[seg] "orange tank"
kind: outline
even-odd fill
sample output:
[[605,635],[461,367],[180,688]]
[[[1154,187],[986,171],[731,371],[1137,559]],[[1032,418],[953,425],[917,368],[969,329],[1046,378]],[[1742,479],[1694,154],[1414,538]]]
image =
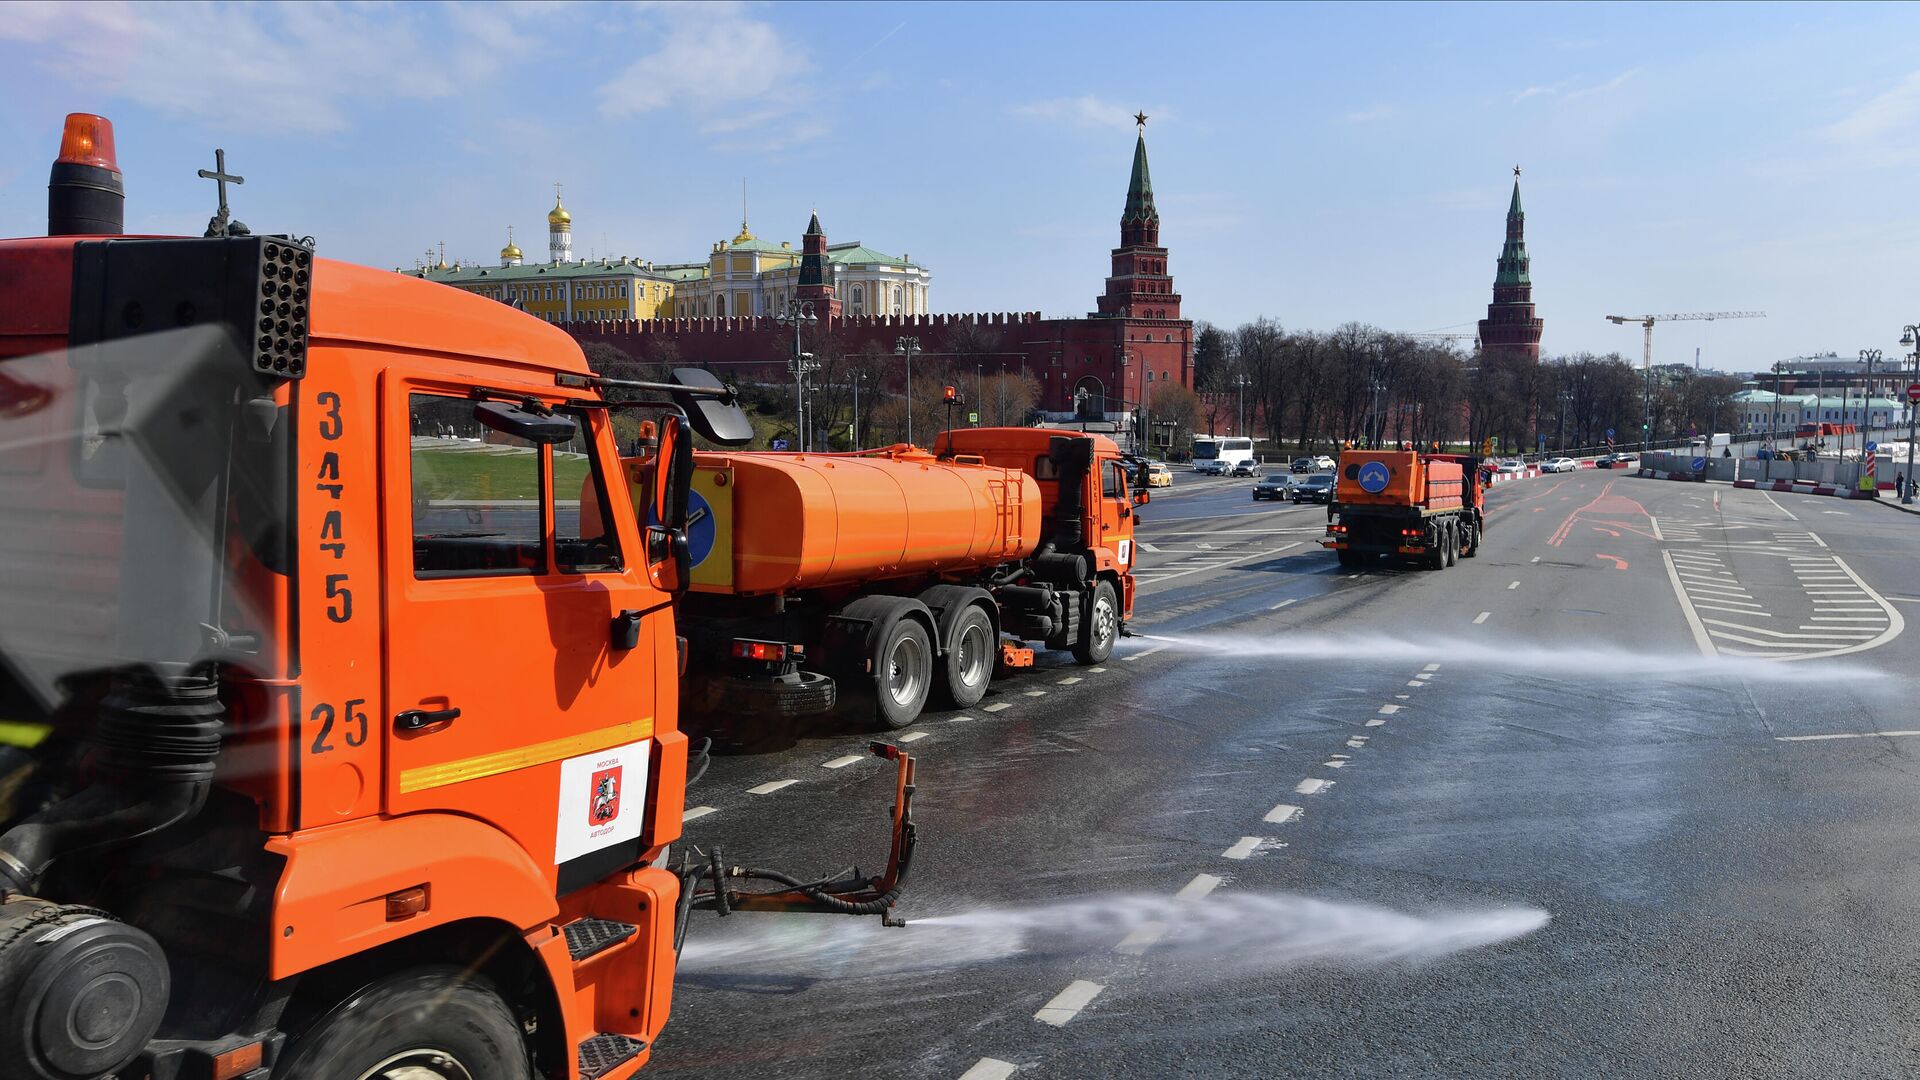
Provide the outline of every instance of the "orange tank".
[[1027,472],[979,464],[942,461],[923,451],[900,449],[878,454],[697,453],[695,487],[715,519],[711,546],[703,552],[697,542],[693,590],[712,593],[765,594],[838,587],[887,578],[964,570],[1017,560],[1033,554],[1042,539],[1042,504],[1038,484]]

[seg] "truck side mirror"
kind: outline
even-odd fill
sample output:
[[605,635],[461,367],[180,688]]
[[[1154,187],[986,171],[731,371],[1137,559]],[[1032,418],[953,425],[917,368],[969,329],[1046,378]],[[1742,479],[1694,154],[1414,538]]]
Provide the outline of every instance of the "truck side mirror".
[[[724,446],[744,446],[754,438],[754,431],[750,421],[730,393],[726,398],[718,398],[708,395],[674,394],[695,431],[708,440]],[[726,389],[711,372],[697,368],[677,368],[672,373],[672,382],[688,387],[711,390]]]
[[577,426],[573,419],[551,413],[541,414],[511,403],[495,401],[481,401],[474,405],[473,418],[484,426],[538,445],[557,445],[567,443],[575,437]]
[[646,541],[648,571],[653,584],[663,591],[677,594],[685,591],[690,584],[691,564],[689,543],[686,534],[690,486],[693,472],[691,434],[680,416],[671,414],[661,418],[659,432]]

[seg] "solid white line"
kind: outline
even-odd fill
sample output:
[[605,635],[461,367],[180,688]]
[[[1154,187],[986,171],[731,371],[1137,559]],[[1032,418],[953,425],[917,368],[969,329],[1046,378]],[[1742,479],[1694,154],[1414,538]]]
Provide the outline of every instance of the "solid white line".
[[865,759],[860,755],[845,755],[823,763],[822,767],[830,769],[839,769],[858,762]]
[[702,805],[693,807],[684,811],[682,815],[683,822],[694,820],[708,815],[717,812],[717,808]]
[[1075,980],[1035,1014],[1035,1019],[1056,1027],[1062,1027],[1105,989],[1102,985],[1083,980]]
[[1691,600],[1681,582],[1671,553],[1663,552],[1662,557],[1673,589],[1680,603],[1697,645],[1703,656],[1711,657],[1716,654],[1716,649]]
[[1649,524],[1654,537],[1658,541],[1665,542],[1666,538],[1662,534],[1658,520],[1654,516],[1649,515]]
[[1920,597],[1887,597],[1887,599],[1900,602],[1913,603],[1920,603]]
[[1920,735],[1920,730],[1901,730],[1899,731],[1884,731],[1860,733],[1845,733],[1793,736],[1775,736],[1776,741],[1824,741],[1828,740],[1885,737],[1899,737]]
[[1297,602],[1297,598],[1289,598],[1271,606],[1268,610],[1279,610]]
[[1243,836],[1240,840],[1222,853],[1222,857],[1235,860],[1245,860],[1253,853],[1261,842],[1261,837]]
[[1744,596],[1751,595],[1742,587],[1730,587],[1707,585],[1696,583],[1688,583],[1689,592],[1697,592],[1714,593],[1737,596]]
[[797,779],[786,779],[764,783],[748,790],[748,794],[763,795],[773,793],[798,783]]
[[1816,627],[1812,629],[1829,631],[1822,633],[1802,633],[1774,631],[1742,624],[1713,619],[1703,619],[1707,623],[1749,633],[1763,634],[1769,637],[1788,639],[1844,640],[1871,637],[1872,633],[1860,634],[1846,632],[1847,628],[1826,628]]
[[1760,606],[1756,604],[1749,605],[1745,608],[1720,606],[1703,602],[1699,602],[1694,606],[1701,610],[1711,610],[1741,614],[1745,616],[1772,617],[1770,613],[1752,609],[1756,609]]
[[1774,500],[1771,494],[1763,491],[1761,493],[1763,497],[1768,502],[1777,510],[1791,520],[1799,520],[1796,515],[1787,510]]
[[1489,618],[1491,613],[1487,611],[1481,611],[1472,621],[1474,625],[1482,624]]
[[1333,786],[1334,781],[1316,778],[1307,778],[1296,785],[1295,792],[1302,795],[1312,795],[1317,794]]
[[1192,901],[1203,898],[1220,885],[1224,879],[1214,875],[1199,873],[1175,894],[1175,900]]
[[[1886,622],[1884,616],[1809,616],[1813,623],[1865,623],[1882,624]],[[1803,629],[1813,628],[1804,626]]]
[[992,1058],[982,1058],[966,1072],[960,1075],[959,1080],[1005,1080],[1017,1071],[1018,1065]]
[[1263,817],[1263,821],[1274,824],[1285,824],[1298,820],[1303,810],[1297,805],[1281,804],[1276,806]]
[[929,733],[922,731],[916,731],[903,734],[897,737],[896,741],[903,743],[917,741],[926,737]]

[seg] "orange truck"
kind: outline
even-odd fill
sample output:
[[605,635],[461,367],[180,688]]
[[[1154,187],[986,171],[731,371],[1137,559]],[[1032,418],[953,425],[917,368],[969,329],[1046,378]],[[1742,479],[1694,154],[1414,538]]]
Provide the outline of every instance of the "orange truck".
[[[675,605],[692,585],[693,476],[733,472],[739,525],[761,530],[757,465],[724,452],[696,467],[691,435],[738,446],[752,428],[711,375],[683,370],[672,384],[624,384],[617,402],[563,331],[489,300],[415,279],[317,258],[310,238],[250,235],[222,209],[203,238],[122,237],[123,189],[105,119],[71,115],[49,189],[49,235],[0,241],[0,1075],[22,1080],[622,1080],[641,1068],[667,1018],[677,952],[691,908],[809,908],[890,917],[913,856],[913,760],[891,745],[873,747],[897,766],[887,868],[824,882],[668,854],[681,833],[689,742],[679,728],[680,677],[690,653]],[[916,471],[915,491],[1021,491],[994,504],[1006,520],[966,541],[978,569],[938,537],[955,519],[933,512],[887,530],[882,507],[821,548],[822,533],[740,540],[737,554],[797,552],[793,577],[761,593],[762,565],[736,561],[742,618],[772,595],[793,608],[862,590],[831,570],[854,528],[899,552],[863,554],[868,578],[968,581],[999,595],[997,629],[1067,640],[1066,608],[1009,589],[1100,598],[1106,503],[1075,493],[1075,470],[1105,449],[958,433],[933,457],[903,450],[843,468]],[[654,438],[643,460],[621,459],[610,417],[621,408],[645,414]],[[911,595],[943,634],[956,620],[926,591],[901,584],[865,598]],[[1035,514],[1030,496],[1052,485],[1083,530]],[[822,622],[853,639],[866,609],[849,600]],[[796,476],[822,464],[794,459],[763,468]],[[1082,555],[1085,581],[1045,557]],[[629,471],[652,474],[636,506]],[[957,638],[926,638],[929,657]]]
[[[1143,485],[1128,493],[1134,471],[1111,439],[1021,427],[944,431],[930,451],[902,445],[863,454],[698,453],[693,460],[690,592],[678,603],[679,625],[692,644],[685,703],[707,729],[734,736],[778,733],[790,720],[831,711],[883,730],[910,725],[930,700],[962,709],[982,700],[996,671],[1032,665],[1031,643],[1071,652],[1083,664],[1104,662],[1133,611],[1134,507],[1148,501]],[[646,492],[652,472],[642,463],[628,467],[637,491]]]
[[1478,457],[1407,450],[1344,450],[1339,460],[1334,501],[1329,507],[1327,531],[1321,545],[1336,552],[1341,566],[1352,566],[1380,556],[1409,556],[1436,571],[1477,554],[1485,530],[1484,497]]

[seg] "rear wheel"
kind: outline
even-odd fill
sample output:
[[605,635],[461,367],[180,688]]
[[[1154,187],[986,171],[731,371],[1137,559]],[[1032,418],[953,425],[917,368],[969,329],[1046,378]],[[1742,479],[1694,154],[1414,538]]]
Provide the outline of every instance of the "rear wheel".
[[322,1017],[298,1037],[273,1070],[274,1080],[533,1080],[520,1025],[506,1004],[485,980],[453,966],[416,968],[382,978]]
[[910,725],[923,710],[931,687],[933,659],[930,641],[925,629],[918,621],[902,617],[890,627],[879,651],[875,670],[876,720],[885,727],[897,729]]
[[1444,528],[1445,546],[1445,564],[1450,567],[1456,565],[1459,557],[1459,536],[1453,523],[1449,522]]
[[1465,558],[1474,558],[1477,554],[1479,543],[1479,536],[1471,525],[1463,524],[1461,528],[1461,548],[1460,557]]
[[1429,545],[1423,557],[1423,562],[1426,569],[1435,571],[1444,569],[1447,563],[1445,552],[1445,534],[1444,527],[1436,527],[1434,533],[1429,539]]
[[1344,567],[1349,567],[1355,565],[1360,561],[1358,553],[1348,549],[1337,549],[1336,554],[1337,554],[1338,564]]
[[986,694],[994,669],[995,636],[990,619],[978,605],[968,605],[954,622],[948,639],[943,668],[943,688],[946,698],[957,708],[968,708],[978,703]]
[[1104,662],[1110,655],[1118,635],[1120,615],[1115,591],[1111,582],[1102,580],[1095,585],[1079,638],[1073,646],[1074,655],[1080,664],[1095,664]]

